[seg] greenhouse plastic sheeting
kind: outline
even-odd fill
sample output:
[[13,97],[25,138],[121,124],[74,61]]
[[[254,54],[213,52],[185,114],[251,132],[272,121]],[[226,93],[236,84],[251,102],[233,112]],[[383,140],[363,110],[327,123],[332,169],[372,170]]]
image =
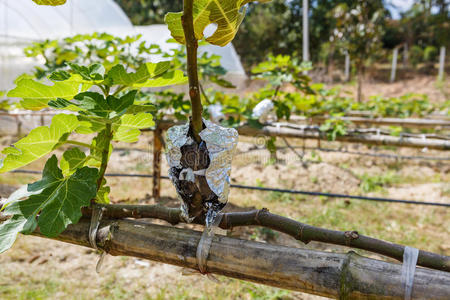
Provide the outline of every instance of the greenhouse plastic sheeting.
[[113,0],[69,0],[66,4],[54,7],[50,6],[39,6],[30,0],[0,0],[0,35],[18,38],[39,40],[59,38],[81,33],[91,33],[95,31],[104,31],[120,33],[121,32],[129,32],[133,30],[133,26],[121,8]]
[[[223,47],[213,45],[199,46],[199,55],[206,52],[221,56],[221,65],[226,69],[228,73],[235,75],[240,75],[245,76],[245,72],[242,65],[239,57],[231,43]],[[179,45],[176,43],[169,43],[168,40],[172,38],[168,27],[164,23],[159,25],[137,26],[135,28],[136,32],[142,34],[142,39],[148,43],[153,44],[158,44],[163,51],[167,52]]]
[[[39,6],[30,0],[0,0],[0,90],[8,90],[14,86],[13,81],[16,77],[26,72],[32,71],[33,67],[44,63],[36,58],[26,57],[23,52],[24,48],[34,41],[62,38],[78,34],[98,32],[106,32],[118,36],[135,35],[139,33],[144,36],[140,39],[150,44],[159,44],[162,49],[167,51],[180,45],[166,42],[172,37],[166,25],[133,26],[123,10],[112,0],[68,0],[66,4],[54,7],[50,6]],[[210,45],[200,47],[199,53],[207,52],[222,56],[221,63],[228,72],[226,78],[239,86],[244,84],[246,76],[239,58],[232,44],[222,47]],[[162,58],[154,56],[148,59],[153,61]]]

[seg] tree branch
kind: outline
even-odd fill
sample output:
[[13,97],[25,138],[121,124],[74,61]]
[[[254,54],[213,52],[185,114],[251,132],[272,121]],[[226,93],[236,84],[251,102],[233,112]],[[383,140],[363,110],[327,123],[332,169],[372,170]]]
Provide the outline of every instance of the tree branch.
[[[266,209],[244,212],[224,213],[219,227],[223,229],[230,229],[234,227],[245,226],[259,226],[269,228],[289,235],[305,243],[315,241],[356,248],[372,252],[393,258],[399,261],[403,261],[404,246],[373,238],[361,235],[354,231],[348,231],[344,232],[326,229],[321,228],[298,222],[294,220],[271,213]],[[180,216],[180,210],[177,208],[170,208],[159,205],[104,205],[105,209],[104,213],[104,217],[113,219],[134,218],[152,218],[164,220],[173,225],[184,222]],[[420,250],[417,265],[433,269],[450,272],[450,257],[437,254],[426,251]],[[192,223],[204,225],[204,220],[196,218]],[[90,215],[90,209],[85,209],[83,215]]]
[[186,42],[187,62],[187,72],[189,80],[189,91],[192,107],[192,119],[191,121],[194,137],[197,142],[201,141],[200,135],[198,135],[203,128],[202,115],[203,110],[201,102],[198,74],[197,65],[197,56],[198,42],[195,36],[193,20],[193,0],[184,0],[184,12],[182,18],[182,23]]

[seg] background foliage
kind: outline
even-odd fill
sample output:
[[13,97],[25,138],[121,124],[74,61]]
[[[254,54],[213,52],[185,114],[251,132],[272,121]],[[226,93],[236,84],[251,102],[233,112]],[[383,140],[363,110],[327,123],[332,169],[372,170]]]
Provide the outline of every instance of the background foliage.
[[[350,11],[363,3],[367,7],[369,18],[377,11],[382,17],[380,21],[382,48],[388,50],[406,43],[410,52],[411,63],[416,64],[436,57],[439,46],[449,46],[450,29],[449,2],[445,0],[415,0],[413,5],[408,11],[401,13],[399,19],[394,19],[390,12],[393,7],[392,0],[376,0],[372,1],[350,0],[310,0],[310,40],[311,58],[313,62],[321,62],[327,64],[329,56],[335,54],[335,58],[343,60],[341,55],[330,50],[330,42],[333,38],[337,20],[331,13],[336,7],[345,5]],[[247,10],[247,14],[233,43],[241,57],[245,66],[249,70],[257,63],[263,61],[269,53],[276,54],[301,54],[302,36],[302,0],[274,0],[261,6],[256,3],[249,3]],[[163,23],[164,12],[171,11],[180,11],[183,1],[173,0],[157,1],[149,0],[132,1],[128,0],[115,0],[126,12],[134,24],[142,25]]]

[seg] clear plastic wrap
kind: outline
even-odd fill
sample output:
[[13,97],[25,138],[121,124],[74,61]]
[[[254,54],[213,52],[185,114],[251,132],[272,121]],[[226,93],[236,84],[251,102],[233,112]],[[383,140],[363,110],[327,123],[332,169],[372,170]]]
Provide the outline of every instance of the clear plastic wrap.
[[403,258],[402,275],[401,273],[402,284],[404,285],[405,291],[404,300],[410,300],[411,298],[413,286],[414,278],[415,271],[418,257],[419,251],[418,249],[406,246],[404,250]]

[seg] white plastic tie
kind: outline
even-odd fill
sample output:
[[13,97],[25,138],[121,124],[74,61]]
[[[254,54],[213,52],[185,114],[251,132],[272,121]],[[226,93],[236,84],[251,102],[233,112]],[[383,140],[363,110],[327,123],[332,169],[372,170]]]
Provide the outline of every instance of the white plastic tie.
[[[94,249],[99,250],[97,244],[96,239],[98,230],[100,223],[104,210],[104,208],[100,206],[96,205],[94,205],[92,209],[91,222],[89,230],[89,240],[90,244]],[[96,267],[96,273],[100,273],[104,261],[107,254],[106,252],[101,250],[101,253],[98,261]]]
[[190,168],[186,168],[182,170],[179,175],[179,180],[184,180],[188,181],[195,182],[195,175],[200,176],[205,176],[206,174],[206,169],[197,170],[195,171]]
[[212,242],[212,240],[215,235],[215,230],[219,225],[222,219],[223,214],[218,214],[215,218],[212,225],[208,229],[207,225],[204,230],[198,245],[196,255],[197,259],[197,263],[200,271],[203,275],[207,273],[207,267],[206,269],[207,260]]
[[276,133],[279,134],[280,134],[280,131],[281,125],[278,121],[275,125],[276,125]]
[[89,240],[90,244],[94,249],[98,250],[98,247],[96,242],[96,238],[100,221],[102,217],[103,213],[103,208],[97,205],[93,205],[92,211],[91,220],[89,231]]
[[410,300],[411,298],[413,286],[415,272],[419,251],[417,248],[410,247],[406,246],[404,250],[403,259],[402,271],[401,276],[402,285],[403,285],[405,289],[404,300]]

